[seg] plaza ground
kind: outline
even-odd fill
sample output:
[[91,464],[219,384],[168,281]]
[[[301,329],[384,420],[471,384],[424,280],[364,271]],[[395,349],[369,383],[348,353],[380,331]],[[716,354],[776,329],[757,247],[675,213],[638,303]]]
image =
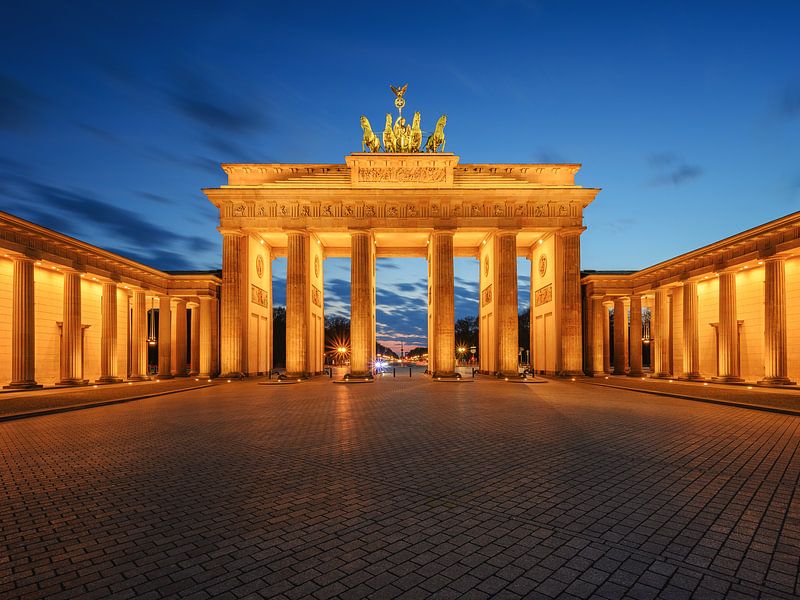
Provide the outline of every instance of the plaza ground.
[[0,598],[158,598],[163,597],[402,598],[589,598],[792,598],[799,594],[800,532],[800,417],[565,381],[525,385],[482,379],[465,383],[436,383],[421,377],[397,377],[362,385],[332,385],[328,379],[277,387],[235,382],[131,402],[0,423]]

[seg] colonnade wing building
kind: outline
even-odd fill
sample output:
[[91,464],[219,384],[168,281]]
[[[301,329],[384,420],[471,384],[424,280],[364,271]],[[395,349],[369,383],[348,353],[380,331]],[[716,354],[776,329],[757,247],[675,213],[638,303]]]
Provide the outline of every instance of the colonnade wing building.
[[221,310],[221,369],[225,376],[260,372],[267,325],[272,297],[269,263],[275,256],[287,256],[286,331],[287,374],[300,377],[323,371],[324,338],[322,261],[327,257],[351,257],[351,372],[356,375],[367,374],[375,354],[375,258],[380,257],[426,257],[428,262],[428,336],[429,370],[438,377],[454,374],[454,256],[469,256],[480,260],[480,369],[485,372],[517,375],[518,358],[517,256],[531,258],[533,345],[539,370],[551,373],[579,373],[582,367],[580,268],[580,235],[583,230],[583,211],[600,190],[575,185],[579,164],[461,164],[454,154],[385,154],[351,153],[344,164],[224,164],[228,185],[203,191],[220,211],[220,231],[223,236],[223,276]]

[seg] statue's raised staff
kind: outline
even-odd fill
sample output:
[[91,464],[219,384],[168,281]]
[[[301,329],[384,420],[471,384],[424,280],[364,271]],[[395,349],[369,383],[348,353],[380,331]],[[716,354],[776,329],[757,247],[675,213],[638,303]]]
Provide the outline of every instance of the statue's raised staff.
[[425,149],[426,152],[444,152],[445,146],[445,140],[444,129],[447,119],[447,115],[442,115],[437,122],[433,133],[428,138],[426,142]]

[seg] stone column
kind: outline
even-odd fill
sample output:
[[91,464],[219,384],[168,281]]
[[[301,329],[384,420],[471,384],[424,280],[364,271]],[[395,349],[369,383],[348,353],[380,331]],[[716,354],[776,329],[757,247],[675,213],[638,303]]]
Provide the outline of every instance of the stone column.
[[699,368],[699,340],[697,283],[693,281],[686,281],[683,285],[683,368],[682,378],[689,379],[702,379]]
[[764,259],[765,277],[764,294],[765,316],[764,373],[764,378],[757,383],[764,385],[779,385],[794,384],[788,379],[786,309],[785,270],[785,258],[774,256]]
[[186,324],[187,318],[186,303],[185,299],[177,298],[172,308],[172,320],[173,318],[172,330],[174,333],[172,341],[172,375],[184,378],[187,374],[186,366],[187,362],[187,337]]
[[[592,331],[592,374],[596,376],[604,373],[605,349],[605,333],[608,328],[608,313],[605,307],[601,296],[591,297]],[[604,317],[606,322],[605,326],[603,321]]]
[[209,378],[212,374],[212,354],[213,350],[212,333],[212,299],[208,297],[200,297],[198,311],[199,331],[198,339],[199,343],[199,377]]
[[629,357],[630,369],[628,374],[631,376],[642,376],[642,300],[640,295],[635,294],[630,296],[630,344]]
[[495,233],[497,242],[495,246],[497,271],[496,276],[497,286],[495,298],[496,330],[498,341],[497,369],[499,374],[505,377],[515,377],[519,375],[518,362],[519,343],[518,336],[518,303],[517,280],[516,232],[499,230]]
[[431,236],[432,252],[432,284],[435,290],[433,296],[434,338],[433,377],[454,377],[455,350],[454,289],[453,250],[453,230],[435,230]]
[[191,325],[190,348],[190,376],[198,376],[200,372],[200,314],[199,305],[194,304],[191,308]]
[[221,367],[222,377],[242,377],[244,374],[242,346],[244,337],[243,332],[245,321],[242,314],[242,280],[246,267],[242,260],[242,245],[248,241],[238,232],[223,231],[223,278],[221,304]]
[[561,351],[559,372],[563,375],[582,375],[582,343],[581,310],[580,265],[580,230],[557,233],[555,237],[556,252],[558,273],[556,273],[556,291],[560,297],[561,307],[560,326]]
[[609,311],[612,306],[613,308],[613,303],[609,302],[602,302],[603,310],[603,372],[609,374],[611,373],[611,362],[610,325],[610,318]]
[[160,295],[159,298],[158,354],[158,377],[161,379],[167,379],[172,377],[171,368],[171,317],[170,296]]
[[113,282],[103,282],[101,306],[102,323],[101,340],[101,375],[98,381],[105,383],[114,383],[122,381],[117,372],[118,367],[117,304],[117,284]]
[[722,272],[719,276],[719,312],[718,335],[718,355],[719,371],[718,380],[736,382],[742,381],[738,372],[738,358],[739,354],[737,310],[736,299],[736,276],[734,272]]
[[43,387],[35,382],[35,313],[34,260],[24,256],[13,256],[12,309],[12,379],[8,388],[26,389]]
[[627,359],[627,346],[626,342],[627,332],[627,313],[623,298],[615,298],[614,303],[614,375],[625,375]]
[[286,306],[286,375],[295,378],[308,376],[308,355],[309,279],[308,233],[302,232],[290,232],[288,236],[287,259]]
[[669,377],[669,318],[667,289],[661,286],[655,290],[655,297],[653,310],[651,318],[651,329],[655,329],[653,337],[653,377]]
[[64,272],[63,311],[63,317],[61,337],[61,377],[58,385],[81,385],[85,383],[82,376],[83,357],[82,352],[81,296],[81,276],[77,271],[69,270]]
[[147,311],[146,296],[145,292],[136,290],[133,293],[130,350],[131,357],[130,374],[130,379],[136,381],[144,380],[148,379],[147,370],[147,360],[148,348],[147,339],[148,335],[147,328]]
[[374,310],[373,297],[373,290],[374,254],[372,248],[373,242],[372,235],[366,231],[351,232],[351,318],[350,325],[351,359],[350,375],[357,377],[371,376],[371,367],[370,363],[374,349],[372,345],[373,327],[372,322]]

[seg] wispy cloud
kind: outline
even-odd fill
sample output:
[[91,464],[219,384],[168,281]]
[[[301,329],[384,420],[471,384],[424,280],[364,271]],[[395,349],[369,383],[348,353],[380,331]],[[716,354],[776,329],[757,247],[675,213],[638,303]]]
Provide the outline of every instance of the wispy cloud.
[[672,185],[677,186],[698,178],[704,174],[704,170],[701,166],[694,164],[690,164],[681,160],[676,154],[669,152],[658,152],[647,157],[647,161],[655,174],[650,180],[650,184],[655,186]]

